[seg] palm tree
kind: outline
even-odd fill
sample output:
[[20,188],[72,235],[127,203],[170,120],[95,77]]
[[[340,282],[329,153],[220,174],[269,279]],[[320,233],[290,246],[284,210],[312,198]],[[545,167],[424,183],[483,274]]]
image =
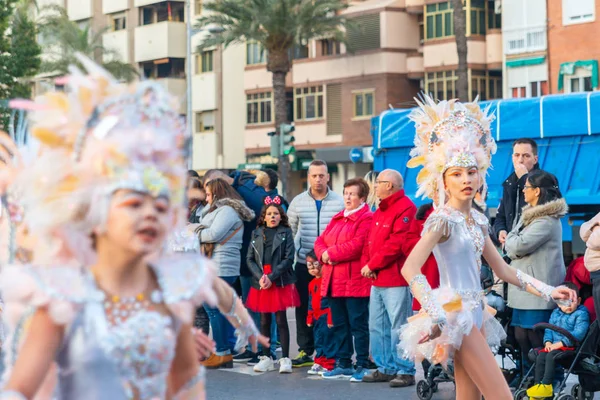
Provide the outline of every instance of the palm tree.
[[[74,54],[80,53],[94,60],[100,64],[118,79],[130,81],[138,75],[136,68],[132,65],[119,60],[118,53],[114,50],[105,48],[102,43],[102,35],[108,31],[108,27],[101,29],[97,32],[93,32],[89,26],[81,27],[75,22],[70,20],[65,9],[59,6],[49,6],[42,9],[43,16],[40,22],[40,31],[44,39],[45,55],[39,72],[48,73],[67,74],[69,65],[81,65]],[[107,55],[111,61],[106,62],[102,61]]]
[[[222,0],[206,3],[203,7],[207,13],[197,21],[196,28],[215,26],[224,31],[220,34],[211,36],[199,46],[199,50],[217,45],[227,46],[233,43],[243,43],[247,41],[254,41],[261,45],[267,53],[267,70],[272,73],[272,83],[274,94],[275,122],[276,129],[279,130],[280,125],[287,122],[285,81],[292,64],[290,51],[297,45],[306,45],[311,39],[322,38],[329,38],[345,43],[345,29],[349,28],[346,18],[340,13],[348,7],[347,0]],[[291,195],[289,189],[289,159],[286,154],[279,158],[279,167],[285,194],[289,199]]]
[[454,9],[453,16],[454,30],[456,42],[458,57],[457,82],[456,81],[457,96],[462,101],[469,101],[468,86],[468,76],[467,53],[468,52],[466,30],[466,13],[463,6],[463,0],[452,0],[452,4]]

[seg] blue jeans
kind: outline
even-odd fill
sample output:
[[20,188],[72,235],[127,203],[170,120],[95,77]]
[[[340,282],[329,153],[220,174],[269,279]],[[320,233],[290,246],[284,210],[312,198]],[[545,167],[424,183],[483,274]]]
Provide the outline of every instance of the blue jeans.
[[399,331],[402,325],[407,323],[407,318],[412,315],[412,296],[408,287],[371,287],[369,314],[369,327],[372,357],[380,372],[390,375],[416,375],[414,362],[399,357],[397,347],[399,340]]
[[329,328],[327,322],[327,315],[322,315],[314,324],[313,328],[316,357],[324,357],[331,360],[335,359],[337,346],[334,338],[333,329]]
[[357,366],[365,367],[369,367],[369,297],[363,297],[353,298],[351,297],[328,297],[328,301],[332,316],[334,341],[337,347],[336,356],[336,363],[343,368],[352,368],[352,356],[355,350]]
[[[231,354],[235,346],[237,339],[235,335],[235,329],[221,313],[218,308],[214,308],[204,305],[205,309],[208,314],[213,333],[213,339],[216,344],[216,355],[222,356]],[[238,277],[220,277],[231,286],[235,283]]]
[[[242,291],[242,300],[245,305],[251,287],[252,281],[252,277],[244,276],[240,276],[240,280]],[[276,343],[278,339],[277,325],[275,319],[276,319],[274,313],[272,317],[271,330],[271,347],[270,345],[271,354],[276,355]],[[252,311],[248,309],[248,313],[250,314],[254,321],[257,327],[260,327],[260,314]],[[262,345],[258,344],[258,353],[262,353]],[[247,346],[247,350],[252,351],[251,346]]]

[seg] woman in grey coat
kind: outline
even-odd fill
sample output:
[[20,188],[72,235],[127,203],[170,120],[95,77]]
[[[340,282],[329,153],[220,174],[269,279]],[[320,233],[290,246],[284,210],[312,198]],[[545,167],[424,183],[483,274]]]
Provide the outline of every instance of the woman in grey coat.
[[[567,214],[568,207],[560,192],[557,177],[543,170],[535,170],[529,174],[523,190],[527,204],[518,223],[507,236],[505,244],[505,251],[512,261],[511,266],[526,273],[551,286],[558,286],[564,281],[566,270],[563,259],[561,218]],[[529,352],[532,348],[543,347],[543,332],[539,333],[532,330],[535,323],[548,322],[555,304],[519,290],[515,287],[509,285],[508,296],[509,306],[513,308],[512,324],[515,328],[516,339],[526,360]]]
[[[207,183],[205,188],[207,204],[201,212],[198,224],[191,224],[189,228],[194,230],[198,236],[204,254],[213,260],[218,268],[218,275],[232,286],[240,276],[241,251],[244,226],[242,222],[252,220],[255,216],[253,211],[247,207],[234,188],[222,179],[214,179]],[[236,339],[233,328],[217,308],[205,306],[210,322],[216,344],[216,353],[202,363],[206,368],[233,367],[233,361],[231,351],[235,347]]]

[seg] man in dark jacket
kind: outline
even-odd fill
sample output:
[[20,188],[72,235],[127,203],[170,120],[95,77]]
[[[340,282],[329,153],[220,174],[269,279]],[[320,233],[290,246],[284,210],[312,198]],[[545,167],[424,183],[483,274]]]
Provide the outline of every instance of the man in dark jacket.
[[537,144],[533,139],[525,138],[516,140],[513,144],[513,150],[512,159],[515,171],[507,178],[503,184],[503,196],[499,205],[495,221],[493,227],[496,235],[500,243],[504,245],[506,237],[518,221],[521,215],[522,209],[525,205],[523,190],[529,172],[539,168],[538,159],[538,149]]

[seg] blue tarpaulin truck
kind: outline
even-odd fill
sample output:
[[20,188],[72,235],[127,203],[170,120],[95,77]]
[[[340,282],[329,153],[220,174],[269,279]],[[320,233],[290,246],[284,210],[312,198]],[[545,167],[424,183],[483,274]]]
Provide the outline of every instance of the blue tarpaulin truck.
[[[574,254],[583,254],[584,245],[579,238],[578,231],[579,225],[600,211],[600,91],[563,95],[550,95],[537,98],[498,100],[481,102],[482,107],[489,106],[497,118],[492,124],[492,133],[497,142],[498,150],[492,159],[493,168],[489,172],[487,205],[493,218],[502,196],[502,183],[513,171],[511,155],[513,140],[525,137],[535,139],[539,146],[539,167],[556,175],[559,181],[560,188],[570,207],[570,213],[563,221],[563,240],[565,244],[565,255],[569,258]],[[415,133],[414,124],[409,120],[410,109],[390,109],[373,118],[371,124],[371,131],[373,139],[374,167],[378,172],[389,167],[398,171],[405,177],[405,191],[418,205],[425,201],[415,198],[417,169],[406,168]]]

